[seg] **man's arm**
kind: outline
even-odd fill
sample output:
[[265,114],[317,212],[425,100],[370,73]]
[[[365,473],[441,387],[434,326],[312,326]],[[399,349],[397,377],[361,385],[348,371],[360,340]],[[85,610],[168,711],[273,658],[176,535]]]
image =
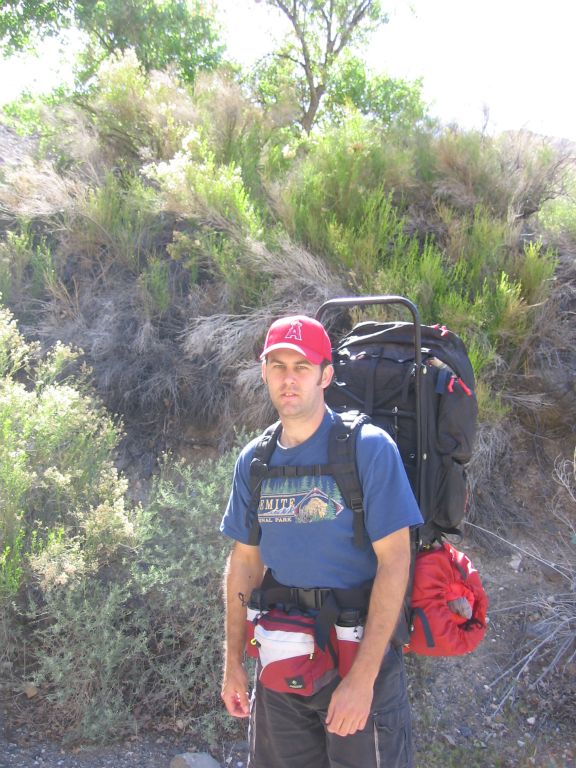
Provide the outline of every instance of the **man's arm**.
[[230,715],[237,717],[248,717],[249,708],[247,676],[243,664],[246,635],[246,604],[253,589],[259,587],[263,577],[263,565],[258,547],[236,542],[227,562],[224,581],[224,591],[226,618],[226,638],[224,672],[221,696]]
[[378,562],[377,570],[372,590],[364,634],[355,660],[349,672],[335,690],[332,696],[328,710],[326,723],[328,731],[344,737],[364,728],[371,710],[374,683],[400,614],[408,582],[410,562],[410,539],[409,528],[403,528],[372,543]]

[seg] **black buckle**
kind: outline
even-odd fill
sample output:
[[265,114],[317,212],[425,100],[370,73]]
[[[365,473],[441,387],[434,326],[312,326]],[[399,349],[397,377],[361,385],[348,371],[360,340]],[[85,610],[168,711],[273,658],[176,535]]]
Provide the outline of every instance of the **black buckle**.
[[350,508],[351,508],[353,512],[359,512],[363,511],[363,499],[360,497],[355,497],[350,499]]
[[324,600],[331,590],[330,589],[312,588],[291,588],[291,597],[300,609],[313,610],[321,610]]

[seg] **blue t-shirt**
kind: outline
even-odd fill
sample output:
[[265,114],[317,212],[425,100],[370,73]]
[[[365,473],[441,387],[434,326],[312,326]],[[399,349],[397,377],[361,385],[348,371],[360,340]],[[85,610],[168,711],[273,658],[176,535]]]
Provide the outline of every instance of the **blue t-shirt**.
[[[295,478],[268,478],[262,485],[258,514],[261,531],[260,550],[263,561],[278,581],[286,586],[348,588],[357,586],[374,577],[377,561],[371,543],[404,527],[418,525],[423,522],[395,443],[386,432],[371,424],[364,424],[357,437],[356,459],[364,496],[364,520],[368,539],[362,549],[354,544],[352,511],[348,509],[333,476],[307,476]],[[247,510],[251,497],[249,470],[254,448],[260,438],[256,438],[243,449],[236,463],[231,494],[220,528],[226,536],[245,544],[249,543],[250,527],[246,522]],[[295,447],[287,448],[277,445],[270,461],[270,466],[289,465],[297,466],[328,463],[328,438],[334,418],[333,412],[327,408],[321,425],[309,439]]]

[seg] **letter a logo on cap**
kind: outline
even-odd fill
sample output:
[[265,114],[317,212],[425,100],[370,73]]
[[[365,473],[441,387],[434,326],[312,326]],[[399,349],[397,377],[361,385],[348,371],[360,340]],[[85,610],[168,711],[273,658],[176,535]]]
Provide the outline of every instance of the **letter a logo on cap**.
[[285,337],[287,339],[293,339],[298,341],[302,341],[302,323],[298,320],[291,323],[288,331]]

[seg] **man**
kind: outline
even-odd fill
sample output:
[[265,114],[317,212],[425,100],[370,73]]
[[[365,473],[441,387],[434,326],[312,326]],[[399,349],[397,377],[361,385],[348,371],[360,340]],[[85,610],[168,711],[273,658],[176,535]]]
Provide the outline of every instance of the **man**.
[[[407,584],[410,559],[409,527],[423,522],[395,445],[387,434],[371,424],[364,424],[357,439],[356,458],[364,496],[365,547],[356,546],[352,535],[353,513],[348,509],[332,476],[301,477],[301,494],[291,486],[288,500],[285,482],[276,477],[263,480],[259,510],[260,544],[251,544],[249,517],[251,498],[250,465],[257,439],[246,446],[237,460],[231,495],[220,530],[235,541],[225,573],[226,627],[226,650],[222,697],[231,716],[250,717],[250,768],[372,768],[390,766],[409,768],[413,765],[409,710],[401,649],[390,642],[400,613]],[[271,691],[257,680],[250,705],[247,691],[248,683],[243,661],[246,633],[246,600],[262,582],[265,565],[280,584],[300,588],[348,589],[374,579],[362,639],[350,671],[341,679],[336,673],[323,688],[309,696]],[[327,464],[328,436],[336,416],[325,404],[324,392],[333,378],[330,339],[320,323],[305,316],[282,317],[270,326],[262,355],[262,375],[281,422],[281,431],[269,466]],[[304,506],[316,514],[303,514]]]

